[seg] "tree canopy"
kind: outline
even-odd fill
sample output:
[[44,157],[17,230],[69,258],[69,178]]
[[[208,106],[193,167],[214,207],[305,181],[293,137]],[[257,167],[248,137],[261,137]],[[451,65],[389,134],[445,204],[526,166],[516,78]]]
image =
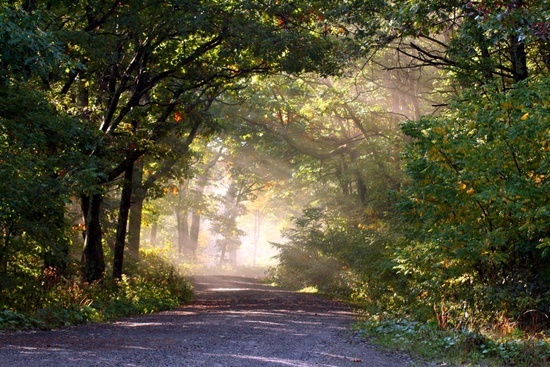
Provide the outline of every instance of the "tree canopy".
[[[274,241],[278,262],[271,275],[277,282],[298,288],[313,286],[362,301],[372,313],[436,321],[440,327],[479,328],[506,320],[546,328],[550,302],[548,167],[549,143],[550,10],[544,0],[414,1],[156,0],[94,1],[6,1],[0,5],[0,291],[6,295],[24,282],[45,288],[44,274],[77,279],[93,287],[109,276],[121,284],[125,275],[140,268],[140,255],[150,259],[147,251],[162,251],[182,269],[208,257],[210,264],[236,266],[240,248],[254,248],[254,266],[258,247]],[[283,238],[270,232],[265,222],[278,230],[284,224]],[[4,306],[15,309],[23,304],[15,297]]]

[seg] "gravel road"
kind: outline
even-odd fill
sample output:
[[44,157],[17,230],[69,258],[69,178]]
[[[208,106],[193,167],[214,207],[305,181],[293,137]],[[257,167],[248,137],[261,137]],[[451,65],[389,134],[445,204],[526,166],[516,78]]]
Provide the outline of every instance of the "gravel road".
[[144,366],[161,367],[165,366],[250,367],[260,366],[331,367],[361,366],[378,367],[391,367],[412,366],[412,361],[407,356],[382,353],[353,335],[349,328],[354,316],[348,308],[341,304],[311,295],[297,293],[266,286],[251,278],[219,276],[201,276],[194,279],[196,291],[196,302],[184,308],[151,315],[134,317],[107,324],[90,324],[52,331],[14,332],[0,333],[0,367],[37,366]]

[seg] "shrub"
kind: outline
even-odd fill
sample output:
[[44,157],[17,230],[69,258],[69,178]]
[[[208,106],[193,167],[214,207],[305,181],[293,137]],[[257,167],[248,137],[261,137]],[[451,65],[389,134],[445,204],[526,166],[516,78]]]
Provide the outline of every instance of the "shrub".
[[[0,329],[20,329],[33,328],[48,329],[93,321],[104,321],[130,315],[148,313],[179,307],[192,299],[192,286],[172,267],[152,256],[145,256],[148,266],[135,267],[134,272],[131,276],[125,276],[119,281],[104,281],[91,284],[83,283],[75,277],[53,277],[50,270],[46,270],[41,276],[26,274],[13,275],[0,292],[2,302],[0,306],[4,309],[0,315]],[[56,281],[51,282],[52,277]],[[51,280],[45,283],[45,279]]]

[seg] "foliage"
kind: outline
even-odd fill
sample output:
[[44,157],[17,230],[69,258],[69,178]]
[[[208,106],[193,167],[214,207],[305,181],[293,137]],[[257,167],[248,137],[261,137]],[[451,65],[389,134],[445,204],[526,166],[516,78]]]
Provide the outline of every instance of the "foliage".
[[[52,29],[57,29],[66,53],[77,64],[51,83],[52,97],[71,114],[78,116],[91,127],[100,130],[102,140],[88,152],[102,163],[96,185],[105,189],[124,174],[127,182],[133,175],[133,165],[141,158],[156,160],[148,166],[155,172],[143,177],[141,199],[156,180],[177,175],[184,176],[189,165],[176,169],[198,135],[210,133],[218,127],[207,116],[211,105],[222,91],[240,88],[250,75],[283,71],[290,73],[315,70],[324,74],[335,74],[342,64],[341,43],[336,35],[323,34],[315,2],[270,2],[266,4],[240,0],[230,1],[142,1],[129,0],[120,2],[98,1],[92,5],[84,1],[36,5],[47,14]],[[102,278],[105,267],[100,216],[102,193],[81,192],[83,206],[90,208],[84,217],[86,236],[83,254],[85,277],[90,281]],[[126,222],[132,188],[128,185],[122,197],[117,226],[114,277],[121,275]]]
[[89,188],[96,174],[93,167],[93,162],[82,152],[94,139],[94,134],[81,125],[75,120],[56,111],[40,94],[15,86],[0,89],[0,174],[2,180],[0,184],[0,273],[13,270],[19,265],[14,258],[18,252],[32,254],[55,253],[60,257],[64,251],[57,251],[69,247],[64,217],[65,205],[69,200],[70,195],[78,189]]
[[7,84],[10,79],[23,81],[27,80],[32,76],[39,76],[47,80],[49,74],[55,72],[64,63],[68,65],[68,59],[63,56],[62,47],[54,32],[40,28],[43,14],[39,13],[30,14],[21,9],[8,5],[7,2],[1,2],[0,10],[0,84]]
[[300,289],[312,286],[326,293],[337,293],[353,298],[364,305],[368,304],[372,309],[381,308],[386,309],[390,307],[388,295],[393,294],[391,287],[398,283],[386,253],[384,235],[385,229],[381,223],[375,221],[368,227],[349,218],[333,216],[331,213],[318,208],[305,209],[302,216],[294,219],[294,225],[284,233],[289,242],[282,244],[272,244],[280,251],[277,257],[279,264],[272,271],[272,278],[279,284],[296,289]]
[[178,307],[190,301],[192,296],[192,286],[172,267],[167,265],[154,254],[144,254],[144,260],[150,265],[137,269],[131,276],[124,276],[120,281],[88,283],[81,283],[74,277],[62,277],[53,269],[47,269],[42,273],[14,279],[14,288],[6,288],[1,291],[0,306],[4,311],[0,312],[0,329],[22,329],[33,328],[48,329],[80,323],[112,320],[124,316],[154,312]]
[[404,190],[401,208],[408,227],[407,243],[396,250],[399,271],[411,280],[411,288],[418,291],[417,302],[427,308],[436,308],[441,322],[459,326],[469,326],[478,322],[508,319],[524,322],[522,315],[529,310],[548,310],[550,306],[549,228],[550,222],[549,148],[550,114],[548,103],[550,96],[550,84],[548,79],[519,84],[507,93],[491,93],[481,96],[473,91],[465,93],[446,115],[403,124],[403,130],[415,140],[405,153],[406,169],[413,182]]
[[416,356],[445,364],[449,363],[467,366],[530,366],[539,367],[546,366],[550,361],[550,337],[541,335],[537,338],[530,337],[517,330],[506,337],[497,337],[488,333],[476,333],[464,330],[443,330],[434,323],[422,323],[404,319],[380,320],[374,319],[357,325],[359,333],[377,344],[389,349],[411,352]]
[[401,64],[405,69],[423,68],[431,66],[450,71],[452,76],[451,83],[458,85],[472,87],[482,87],[486,84],[495,82],[507,85],[523,80],[532,73],[540,75],[548,72],[550,50],[548,46],[548,7],[545,0],[525,1],[508,1],[492,0],[470,1],[448,1],[404,0],[389,3],[377,10],[380,19],[379,40],[385,46],[395,41],[391,46],[396,48],[400,54],[413,59],[410,64]]

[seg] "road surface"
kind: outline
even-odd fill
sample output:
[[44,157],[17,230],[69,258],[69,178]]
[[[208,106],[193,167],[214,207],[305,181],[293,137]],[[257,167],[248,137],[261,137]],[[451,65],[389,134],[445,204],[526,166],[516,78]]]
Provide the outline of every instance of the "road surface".
[[89,324],[51,331],[0,332],[0,367],[90,366],[161,367],[165,366],[208,367],[311,367],[345,367],[349,366],[390,367],[412,366],[412,360],[407,356],[382,352],[356,337],[349,327],[355,321],[352,312],[344,305],[312,295],[292,292],[264,285],[252,278],[217,276],[195,277],[196,301],[185,308],[154,314],[134,317],[107,324]]

